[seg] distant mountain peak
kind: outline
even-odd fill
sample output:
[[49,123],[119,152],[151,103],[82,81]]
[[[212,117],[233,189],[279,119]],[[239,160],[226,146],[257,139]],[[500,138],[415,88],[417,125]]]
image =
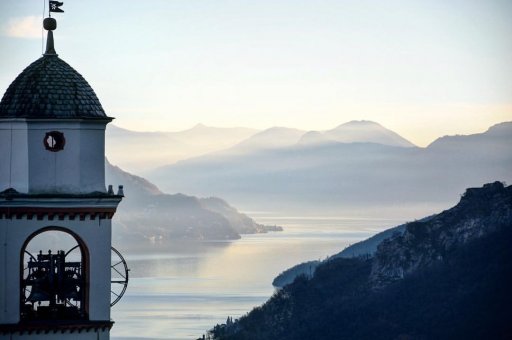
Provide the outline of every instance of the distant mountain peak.
[[438,138],[428,145],[427,148],[432,149],[444,147],[457,148],[460,143],[487,143],[491,142],[495,138],[504,138],[512,141],[512,122],[503,122],[494,125],[490,127],[484,132],[466,135],[457,134],[455,135],[446,135]]
[[210,126],[205,126],[207,125],[200,123],[198,123],[191,128],[192,129],[198,129],[207,128]]
[[176,132],[179,133],[194,132],[211,129],[216,129],[214,128],[201,123],[198,123],[196,124],[190,128],[184,130],[178,131]]
[[286,127],[275,126],[259,132],[241,142],[232,148],[231,151],[248,151],[260,149],[273,149],[287,147],[291,146],[297,143],[305,131]]
[[382,125],[376,122],[368,120],[351,120],[353,121],[346,122],[337,126],[337,128],[349,126],[377,126],[382,127]]
[[277,133],[290,132],[294,133],[295,132],[305,132],[294,128],[290,128],[281,126],[274,126],[257,133],[260,135],[272,133]]
[[374,143],[393,146],[406,147],[414,147],[415,145],[398,134],[384,127],[379,123],[367,120],[353,120],[337,126],[333,129],[321,132],[311,131],[304,135],[299,142],[302,144],[317,144],[337,142],[344,143]]
[[512,130],[512,121],[508,121],[510,122],[504,122],[496,124],[490,127],[489,128],[486,132],[489,133],[500,133],[504,132],[508,134],[510,134]]

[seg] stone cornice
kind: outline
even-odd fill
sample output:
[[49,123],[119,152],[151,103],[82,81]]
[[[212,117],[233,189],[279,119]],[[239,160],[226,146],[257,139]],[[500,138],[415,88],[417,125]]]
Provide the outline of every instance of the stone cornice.
[[63,334],[66,333],[70,334],[94,331],[94,332],[101,331],[107,331],[111,329],[114,323],[111,321],[78,321],[56,320],[47,321],[21,322],[17,324],[0,324],[0,334],[15,334],[17,333],[21,335],[26,334],[47,334],[51,333],[55,334],[59,333]]
[[54,220],[73,220],[78,219],[83,221],[87,219],[94,220],[97,218],[102,219],[111,219],[114,215],[116,211],[116,207],[74,207],[70,208],[60,207],[55,207],[51,208],[47,207],[10,207],[0,206],[0,220],[5,219],[24,219],[31,220],[33,219],[42,220],[46,219],[51,221]]
[[114,215],[118,205],[122,201],[122,196],[118,195],[99,194],[76,195],[52,194],[40,194],[34,195],[3,192],[0,196],[0,219],[26,219],[30,220],[34,219],[41,220],[45,219],[52,220],[63,220],[67,219],[72,220],[78,219],[82,220],[89,219],[111,219]]

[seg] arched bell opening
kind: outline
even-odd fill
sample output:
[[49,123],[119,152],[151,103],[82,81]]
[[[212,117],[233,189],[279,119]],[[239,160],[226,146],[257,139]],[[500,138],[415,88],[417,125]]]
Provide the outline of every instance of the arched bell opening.
[[49,227],[40,230],[31,235],[25,242],[21,254],[20,303],[20,317],[21,321],[42,320],[87,320],[88,295],[88,250],[81,238],[69,230],[61,227]]

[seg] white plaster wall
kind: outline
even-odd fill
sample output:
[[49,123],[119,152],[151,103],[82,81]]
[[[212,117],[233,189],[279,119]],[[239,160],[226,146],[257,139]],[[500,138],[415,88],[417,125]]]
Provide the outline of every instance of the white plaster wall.
[[63,333],[35,334],[26,334],[22,335],[18,334],[8,335],[0,335],[0,340],[22,340],[26,339],[33,340],[53,340],[57,339],[62,340],[109,340],[109,330],[106,331],[94,331],[78,333],[78,332],[71,333],[67,332]]
[[83,188],[90,188],[90,191],[106,191],[105,184],[105,124],[87,124],[83,123],[80,132],[80,159],[81,169],[80,186]]
[[10,187],[10,169],[11,165],[9,159],[10,159],[11,141],[11,129],[5,129],[5,124],[0,123],[0,160],[2,160],[0,163],[0,192]]
[[5,226],[4,220],[0,220],[0,324],[9,322],[5,321],[8,319],[7,315],[9,314],[8,310],[7,299],[8,295],[7,288],[7,283],[9,275],[7,271],[8,269],[8,261],[9,255],[7,251],[7,240],[8,230]]
[[[57,192],[65,192],[76,193],[80,192],[78,187],[80,174],[79,153],[80,136],[78,129],[74,129],[70,126],[45,126],[42,124],[29,124],[28,138],[29,172],[29,193]],[[46,133],[54,130],[63,132],[65,137],[66,142],[63,150],[56,152],[52,152],[45,149],[43,142]],[[62,168],[66,170],[63,174]]]
[[[29,193],[38,193],[58,192],[67,193],[88,193],[96,191],[105,192],[104,155],[104,139],[106,122],[62,121],[29,121],[28,126]],[[63,150],[56,152],[52,152],[45,149],[43,141],[46,133],[51,131],[58,131],[64,133],[65,145]]]
[[34,220],[11,220],[1,219],[0,224],[0,240],[2,247],[0,254],[0,324],[9,324],[19,322],[20,312],[20,271],[21,253],[24,242],[35,232],[43,228],[51,226],[66,228],[79,236],[88,248],[89,258],[89,272],[87,276],[89,283],[89,320],[106,321],[110,320],[110,270],[111,220],[89,220],[79,221],[75,220],[51,221],[44,220],[40,221]]
[[27,132],[27,126],[24,120],[12,120],[8,121],[0,121],[0,191],[10,188],[13,188],[20,192],[28,192],[28,155]]

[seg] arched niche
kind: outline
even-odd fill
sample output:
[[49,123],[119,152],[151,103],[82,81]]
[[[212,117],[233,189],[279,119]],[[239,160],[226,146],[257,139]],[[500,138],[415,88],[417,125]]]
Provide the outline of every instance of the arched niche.
[[25,241],[21,250],[20,287],[20,320],[25,321],[48,320],[88,320],[89,255],[87,246],[77,234],[66,228],[50,226],[39,230],[30,235]]

